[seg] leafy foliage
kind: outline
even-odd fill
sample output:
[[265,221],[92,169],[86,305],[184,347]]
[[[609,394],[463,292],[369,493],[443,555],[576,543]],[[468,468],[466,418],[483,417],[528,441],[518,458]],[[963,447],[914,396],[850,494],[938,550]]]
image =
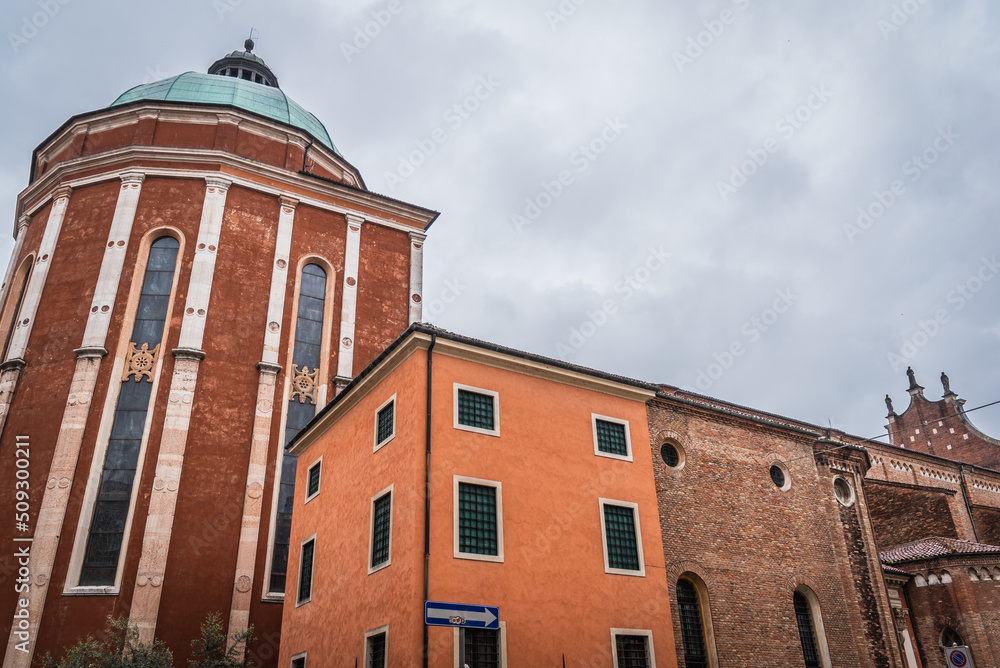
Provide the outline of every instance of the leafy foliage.
[[113,619],[109,616],[107,636],[104,640],[98,640],[90,636],[70,648],[62,660],[57,662],[48,653],[42,660],[42,665],[48,668],[173,668],[172,654],[159,639],[148,643],[140,643],[138,629],[125,618]]
[[188,660],[189,668],[242,668],[248,664],[247,659],[239,656],[241,649],[254,641],[253,634],[254,630],[252,625],[246,630],[233,636],[230,644],[230,638],[223,632],[223,623],[220,613],[214,612],[209,614],[201,627],[201,638],[192,641],[191,646],[194,658]]

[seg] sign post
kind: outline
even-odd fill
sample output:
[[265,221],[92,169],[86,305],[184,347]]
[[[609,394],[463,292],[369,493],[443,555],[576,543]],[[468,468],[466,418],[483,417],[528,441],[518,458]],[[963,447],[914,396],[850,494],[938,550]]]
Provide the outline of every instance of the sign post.
[[478,605],[429,601],[425,601],[425,625],[456,627],[460,628],[499,629],[499,608],[495,606]]

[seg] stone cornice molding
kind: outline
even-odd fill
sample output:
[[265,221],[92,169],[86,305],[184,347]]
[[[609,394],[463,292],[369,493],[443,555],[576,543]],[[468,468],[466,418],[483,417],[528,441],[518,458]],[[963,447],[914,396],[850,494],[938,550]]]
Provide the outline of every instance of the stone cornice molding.
[[106,356],[109,352],[103,347],[84,347],[73,350],[78,359],[100,359]]
[[[223,151],[212,149],[183,149],[153,146],[129,146],[92,155],[61,161],[18,194],[17,214],[30,214],[44,206],[50,196],[46,191],[76,173],[105,168],[103,172],[68,181],[75,187],[103,182],[119,176],[122,162],[132,164],[137,162],[218,164],[222,168],[248,172],[261,178],[257,181],[225,172],[226,177],[239,186],[278,197],[282,195],[294,195],[304,204],[336,213],[357,215],[359,207],[374,209],[383,215],[363,214],[367,222],[402,231],[422,233],[439,216],[437,212],[386,197],[377,193],[326,180],[322,180],[251,160]],[[221,173],[215,170],[160,167],[142,167],[144,175],[180,178],[201,178]],[[343,205],[336,204],[324,198],[335,198],[342,201]],[[409,221],[404,224],[392,218]]]
[[138,184],[142,184],[145,179],[145,174],[141,171],[128,171],[120,174],[120,178],[123,184],[127,185]]
[[205,351],[188,348],[178,348],[173,349],[172,353],[176,359],[185,359],[199,361],[203,360],[206,355]]
[[258,371],[261,373],[276,375],[281,371],[282,367],[281,365],[264,361],[260,361],[255,365]]

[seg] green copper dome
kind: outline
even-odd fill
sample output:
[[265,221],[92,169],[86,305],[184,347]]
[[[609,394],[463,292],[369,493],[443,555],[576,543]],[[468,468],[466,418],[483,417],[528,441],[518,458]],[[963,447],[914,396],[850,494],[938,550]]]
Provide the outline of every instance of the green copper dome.
[[161,81],[137,86],[125,92],[112,103],[112,107],[143,100],[171,101],[195,104],[203,104],[232,106],[306,131],[319,142],[340,155],[323,124],[312,114],[285,95],[279,88],[231,76],[188,72]]

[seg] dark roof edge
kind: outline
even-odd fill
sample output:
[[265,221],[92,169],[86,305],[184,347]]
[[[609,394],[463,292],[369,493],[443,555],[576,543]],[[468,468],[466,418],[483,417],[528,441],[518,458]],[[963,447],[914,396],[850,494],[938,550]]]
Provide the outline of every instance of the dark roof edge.
[[293,439],[286,446],[286,450],[294,447],[300,437],[306,433],[344,398],[363,380],[369,375],[409,337],[414,333],[418,332],[458,343],[462,343],[525,360],[540,363],[575,372],[655,392],[659,386],[615,375],[557,360],[458,335],[425,323],[413,323],[355,377],[303,427]]

